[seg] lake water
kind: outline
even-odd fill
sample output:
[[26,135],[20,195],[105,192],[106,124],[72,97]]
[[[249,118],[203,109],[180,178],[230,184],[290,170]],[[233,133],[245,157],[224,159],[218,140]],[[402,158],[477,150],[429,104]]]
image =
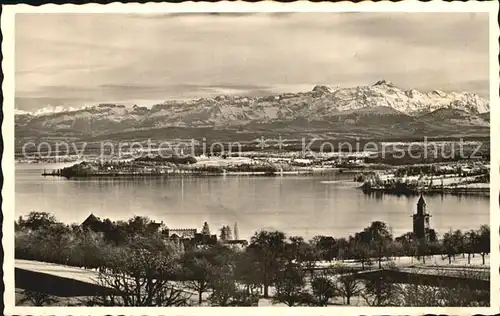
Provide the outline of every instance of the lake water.
[[[385,221],[391,228],[395,237],[412,230],[411,214],[415,211],[418,197],[390,196],[375,197],[363,194],[352,181],[352,174],[339,173],[326,176],[296,176],[270,177],[248,176],[161,178],[94,180],[70,180],[54,177],[44,177],[40,175],[44,168],[50,170],[62,167],[57,165],[16,164],[15,207],[16,218],[32,211],[43,211],[52,213],[60,220],[67,223],[81,223],[91,212],[97,216],[114,220],[127,219],[135,215],[147,216],[156,221],[162,221],[170,228],[201,228],[204,221],[208,222],[212,232],[218,231],[221,226],[238,224],[240,238],[248,238],[258,229],[276,229],[284,231],[288,235],[300,235],[307,239],[320,234],[344,237],[361,230],[376,220]],[[476,229],[483,224],[489,224],[489,198],[476,196],[446,196],[426,196],[427,208],[431,215],[431,226],[441,235],[450,229]]]

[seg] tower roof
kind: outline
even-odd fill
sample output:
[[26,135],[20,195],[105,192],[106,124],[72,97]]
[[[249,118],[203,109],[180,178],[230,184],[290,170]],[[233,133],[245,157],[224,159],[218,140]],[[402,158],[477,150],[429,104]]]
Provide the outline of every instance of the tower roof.
[[91,213],[82,224],[82,225],[86,223],[88,223],[86,224],[92,223],[100,220],[92,213]]
[[423,196],[422,192],[418,201],[417,205],[426,205],[426,203],[423,197]]

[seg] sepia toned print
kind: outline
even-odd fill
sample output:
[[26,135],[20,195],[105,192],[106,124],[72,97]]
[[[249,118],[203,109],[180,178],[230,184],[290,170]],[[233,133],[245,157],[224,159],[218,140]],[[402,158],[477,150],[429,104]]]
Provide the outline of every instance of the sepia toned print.
[[203,310],[220,314],[241,307],[257,307],[264,313],[287,311],[322,313],[338,309],[355,314],[421,314],[430,312],[459,314],[496,312],[499,306],[491,299],[498,295],[498,177],[497,120],[498,96],[497,29],[491,21],[498,4],[434,4],[239,4],[125,5],[54,7],[6,6],[1,29],[9,22],[2,47],[6,59],[2,66],[5,75],[2,136],[6,145],[2,165],[6,185],[3,189],[5,273],[6,314],[68,314],[100,312],[107,314],[150,314],[157,307],[168,307],[183,315]]

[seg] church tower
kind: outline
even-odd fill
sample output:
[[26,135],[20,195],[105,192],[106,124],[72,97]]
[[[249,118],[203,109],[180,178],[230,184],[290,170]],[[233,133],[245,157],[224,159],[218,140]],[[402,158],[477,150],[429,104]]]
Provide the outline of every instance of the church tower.
[[429,224],[429,219],[431,215],[427,213],[426,207],[426,203],[424,199],[422,193],[417,203],[417,212],[413,216],[413,232],[417,239],[422,240],[426,240],[426,232],[429,228],[430,222]]

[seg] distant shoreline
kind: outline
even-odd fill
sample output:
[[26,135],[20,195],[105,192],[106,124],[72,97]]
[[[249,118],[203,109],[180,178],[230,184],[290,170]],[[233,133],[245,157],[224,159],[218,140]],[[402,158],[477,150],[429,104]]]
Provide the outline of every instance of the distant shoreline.
[[83,175],[74,175],[69,177],[59,173],[44,172],[40,175],[45,176],[61,177],[69,179],[77,178],[81,179],[88,178],[154,178],[181,177],[185,176],[193,177],[234,176],[264,176],[271,177],[292,175],[313,175],[339,173],[353,173],[357,172],[354,170],[335,168],[328,169],[314,170],[314,169],[286,171],[279,171],[273,172],[257,171],[255,172],[239,171],[213,172],[193,171],[186,170],[182,171],[159,173],[119,173],[107,172],[91,173]]
[[369,188],[365,186],[361,186],[358,188],[362,189],[365,194],[376,194],[378,193],[394,195],[417,195],[421,193],[424,193],[428,195],[471,195],[490,196],[490,187],[481,187],[477,188],[469,187],[452,188],[448,187],[442,188],[408,188],[404,190],[398,190],[391,188]]

